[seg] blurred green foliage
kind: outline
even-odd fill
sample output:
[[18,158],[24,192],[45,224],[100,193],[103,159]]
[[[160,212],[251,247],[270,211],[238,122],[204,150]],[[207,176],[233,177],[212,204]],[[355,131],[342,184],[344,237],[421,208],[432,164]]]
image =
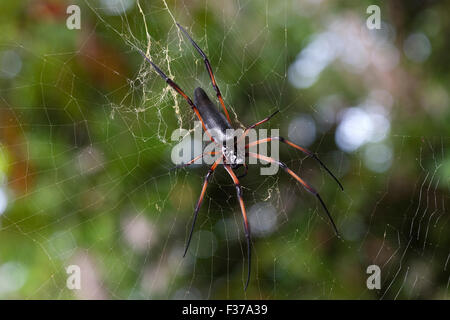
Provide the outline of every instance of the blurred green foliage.
[[[353,4],[330,1],[141,1],[142,14],[135,1],[121,14],[108,14],[106,1],[80,2],[82,30],[66,29],[67,5],[64,1],[36,1],[2,2],[0,56],[12,51],[21,61],[20,72],[13,77],[0,77],[0,187],[8,202],[0,217],[0,298],[68,299],[73,298],[220,298],[303,299],[448,298],[449,198],[450,167],[449,56],[449,3],[436,1],[361,1]],[[337,239],[316,201],[283,172],[273,177],[261,177],[255,167],[242,182],[247,207],[266,200],[276,209],[277,228],[264,237],[253,237],[253,266],[251,283],[247,292],[242,291],[246,275],[246,253],[240,213],[233,185],[222,169],[217,172],[209,185],[196,230],[208,231],[195,235],[188,257],[181,257],[206,167],[171,172],[171,132],[180,126],[191,130],[195,119],[186,102],[175,96],[136,51],[149,45],[151,58],[189,94],[199,85],[215,97],[202,62],[176,29],[174,18],[186,27],[208,55],[235,124],[249,125],[278,109],[282,112],[264,128],[280,128],[280,135],[288,136],[290,122],[300,115],[318,116],[322,97],[338,96],[336,120],[327,130],[319,133],[311,146],[340,177],[346,192],[340,192],[332,180],[312,161],[282,145],[280,158],[319,189],[345,237]],[[397,64],[389,70],[373,65],[358,73],[339,61],[330,62],[313,85],[300,90],[289,81],[289,68],[317,34],[332,29],[336,21],[360,24],[363,35],[368,5],[380,5],[384,32],[390,31]],[[352,152],[340,151],[334,136],[344,109],[361,104],[375,89],[390,93],[390,130],[385,142],[393,151],[392,163],[386,172],[374,172],[367,167],[364,147]],[[425,61],[413,61],[405,56],[405,42],[411,34],[426,34],[432,50]],[[75,263],[82,269],[82,290],[68,290],[66,268]],[[382,290],[368,290],[366,268],[373,263],[382,269]],[[199,257],[205,252],[214,252],[212,257]]]

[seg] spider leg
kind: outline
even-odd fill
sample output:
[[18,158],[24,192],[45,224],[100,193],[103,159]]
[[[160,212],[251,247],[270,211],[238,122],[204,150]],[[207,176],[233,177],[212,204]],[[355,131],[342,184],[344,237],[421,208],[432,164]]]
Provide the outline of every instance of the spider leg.
[[265,143],[269,142],[273,140],[279,140],[279,141],[297,149],[301,151],[310,157],[314,158],[328,173],[337,183],[343,192],[344,189],[342,185],[338,179],[336,177],[325,165],[315,154],[308,150],[282,137],[269,137],[271,138],[266,138],[255,141],[248,144],[244,147],[247,149],[250,147],[263,143]]
[[186,167],[192,164],[196,161],[201,158],[203,158],[203,156],[207,154],[210,155],[216,155],[216,152],[214,151],[210,152],[203,153],[195,157],[189,161],[188,162],[177,165],[171,168],[170,171],[173,170]]
[[184,252],[183,257],[185,257],[191,241],[195,224],[197,219],[198,213],[204,197],[210,176],[214,172],[222,158],[218,158],[210,168],[208,172],[205,177],[201,193],[196,206],[194,213],[193,221],[191,227],[187,243]]
[[254,124],[247,128],[246,131],[247,131],[266,122],[268,121],[280,111],[278,110],[276,111],[269,116],[262,120],[257,122],[257,123]]
[[198,109],[189,97],[189,96],[185,94],[183,90],[172,80],[157,66],[140,50],[138,48],[138,51],[151,65],[155,70],[166,82],[168,84],[178,93],[184,98],[191,107],[192,109],[196,114],[199,120],[201,121],[204,131],[208,134],[212,141],[216,141],[212,137],[207,130],[204,122],[198,110]]
[[231,177],[235,185],[240,206],[243,218],[244,228],[246,238],[247,242],[248,267],[247,279],[244,290],[246,290],[248,286],[250,278],[251,270],[251,248],[250,227],[248,221],[245,207],[242,195],[242,189],[239,182],[238,178],[229,165],[225,164],[223,165]]
[[265,156],[260,154],[249,152],[249,156],[269,162],[274,163],[278,165],[290,175],[296,179],[297,181],[301,183],[306,190],[316,196],[319,201],[324,209],[330,221],[337,236],[340,237],[340,235],[338,231],[334,221],[325,204],[317,191],[297,175],[282,162],[278,161],[273,158]]
[[244,167],[244,173],[238,176],[239,180],[240,179],[246,176],[248,172],[248,165],[246,164],[241,165]]
[[177,25],[183,33],[189,40],[192,44],[196,50],[202,57],[204,61],[205,65],[210,77],[212,84],[212,85],[221,104],[225,114],[229,122],[231,123],[231,120],[226,107],[224,103],[222,95],[219,88],[217,84],[209,61],[206,55],[193,39],[190,36],[187,32],[181,25],[177,23]]
[[245,137],[251,129],[255,128],[255,127],[260,125],[268,121],[280,111],[278,110],[272,114],[264,119],[252,125],[245,129],[244,133],[239,137],[238,141],[239,141]]

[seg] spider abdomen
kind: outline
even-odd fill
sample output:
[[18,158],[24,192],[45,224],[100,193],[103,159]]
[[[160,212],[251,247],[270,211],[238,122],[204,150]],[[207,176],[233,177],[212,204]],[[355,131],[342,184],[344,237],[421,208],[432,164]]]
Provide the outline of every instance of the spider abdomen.
[[226,118],[225,115],[220,112],[217,107],[209,98],[205,91],[202,88],[198,87],[194,90],[194,103],[197,108],[208,131],[216,142],[224,142],[234,137],[230,135],[231,131],[227,132],[228,129],[233,129],[231,125]]

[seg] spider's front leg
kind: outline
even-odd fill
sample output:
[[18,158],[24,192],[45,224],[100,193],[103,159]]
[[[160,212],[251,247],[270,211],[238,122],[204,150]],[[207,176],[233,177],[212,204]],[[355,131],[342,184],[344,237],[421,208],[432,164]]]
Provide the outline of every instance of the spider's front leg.
[[203,128],[208,135],[210,137],[211,141],[215,141],[207,129],[204,121],[197,107],[192,101],[186,93],[171,79],[154,63],[147,57],[145,53],[138,49],[137,49],[140,54],[148,61],[153,68],[159,75],[159,76],[165,80],[167,84],[171,86],[175,91],[183,97],[197,116],[201,123]]
[[246,238],[247,242],[248,264],[248,268],[247,279],[244,290],[246,290],[248,286],[250,278],[251,270],[251,248],[250,227],[248,221],[245,207],[242,194],[242,188],[236,175],[233,171],[230,165],[224,164],[225,168],[231,177],[235,185],[240,206],[243,218],[244,228]]

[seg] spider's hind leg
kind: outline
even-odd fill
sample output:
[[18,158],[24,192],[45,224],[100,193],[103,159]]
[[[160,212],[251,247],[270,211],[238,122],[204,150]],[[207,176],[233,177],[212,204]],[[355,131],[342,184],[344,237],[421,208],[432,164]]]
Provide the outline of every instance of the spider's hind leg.
[[264,143],[267,143],[273,140],[277,140],[301,151],[310,157],[311,157],[316,160],[329,175],[334,179],[341,189],[343,191],[344,189],[341,183],[337,178],[314,153],[282,137],[278,136],[277,137],[273,137],[261,139],[250,143],[245,146],[246,149],[253,146]]
[[325,204],[317,191],[311,186],[302,179],[289,168],[284,163],[274,159],[275,158],[268,157],[260,154],[249,152],[249,156],[269,162],[274,163],[278,165],[285,171],[299,182],[300,182],[305,189],[312,194],[316,196],[326,213],[330,221],[337,236],[340,237],[340,234],[332,217]]

